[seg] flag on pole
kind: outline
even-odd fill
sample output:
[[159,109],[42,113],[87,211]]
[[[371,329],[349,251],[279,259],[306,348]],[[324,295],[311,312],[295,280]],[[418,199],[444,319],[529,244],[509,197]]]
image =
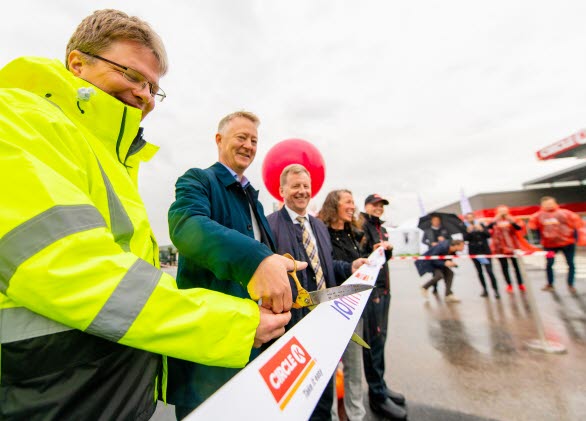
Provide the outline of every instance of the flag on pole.
[[425,210],[423,202],[421,197],[420,194],[417,194],[419,208],[420,212],[420,216],[424,216],[428,214],[427,213]]
[[470,202],[465,193],[463,188],[461,188],[460,191],[460,203],[461,213],[464,215],[468,213],[472,212],[472,208]]
[[[460,191],[460,206],[462,214],[465,215],[472,212],[472,208],[469,200],[465,193],[463,188],[461,188]],[[489,264],[489,260],[486,258],[482,257],[477,259],[480,264],[485,265]],[[465,224],[468,226],[471,224],[465,220]]]

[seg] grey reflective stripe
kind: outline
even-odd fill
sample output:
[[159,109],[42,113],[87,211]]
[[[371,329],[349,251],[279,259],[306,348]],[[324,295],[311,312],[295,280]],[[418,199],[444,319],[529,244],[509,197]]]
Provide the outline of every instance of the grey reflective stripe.
[[130,241],[134,233],[134,228],[131,221],[120,200],[116,194],[111,183],[98,160],[98,164],[106,187],[111,227],[111,231],[114,237],[116,243],[120,245],[124,251],[130,252]]
[[[5,293],[9,286],[10,280],[20,265],[41,250],[61,239],[71,234],[88,230],[98,227],[105,227],[106,224],[102,216],[96,208],[90,205],[73,205],[69,206],[55,206],[23,223],[10,231],[0,239],[0,292]],[[34,282],[41,280],[30,280]]]
[[158,283],[161,276],[162,272],[142,259],[138,259],[128,271],[115,289],[91,324],[86,330],[86,332],[115,342],[119,341],[126,333],[141,311]]
[[8,343],[61,332],[73,329],[31,311],[23,307],[18,307],[14,308],[0,309],[0,344]]

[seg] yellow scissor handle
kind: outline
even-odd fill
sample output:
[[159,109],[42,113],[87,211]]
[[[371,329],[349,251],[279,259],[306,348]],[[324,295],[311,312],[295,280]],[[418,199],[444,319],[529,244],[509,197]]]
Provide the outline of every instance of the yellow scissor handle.
[[297,309],[309,306],[312,304],[312,301],[308,292],[308,291],[303,288],[300,283],[296,274],[297,269],[297,265],[296,261],[291,254],[285,252],[284,256],[294,261],[294,267],[293,271],[287,273],[293,278],[296,285],[298,292],[297,297],[295,301],[292,306],[292,307]]

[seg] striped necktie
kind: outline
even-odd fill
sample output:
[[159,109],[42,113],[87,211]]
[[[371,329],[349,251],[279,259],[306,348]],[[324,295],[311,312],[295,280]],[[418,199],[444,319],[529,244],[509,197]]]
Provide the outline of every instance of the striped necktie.
[[305,225],[306,217],[299,216],[295,218],[299,223],[301,227],[302,233],[302,238],[303,244],[310,261],[312,267],[316,276],[317,290],[325,289],[325,280],[322,268],[319,259],[317,248],[312,240],[308,230]]

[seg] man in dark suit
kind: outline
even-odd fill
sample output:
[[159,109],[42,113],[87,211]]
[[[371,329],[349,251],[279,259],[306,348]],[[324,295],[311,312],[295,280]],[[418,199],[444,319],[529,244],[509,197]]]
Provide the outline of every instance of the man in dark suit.
[[444,241],[450,238],[450,236],[446,228],[444,228],[442,224],[441,217],[437,215],[431,216],[431,227],[425,230],[424,231],[424,235],[422,241],[425,244],[430,247],[436,246],[439,242]]
[[[307,207],[311,198],[311,182],[310,175],[306,168],[298,164],[291,164],[283,169],[280,179],[280,193],[285,203],[281,210],[269,215],[267,219],[274,236],[277,254],[289,253],[297,260],[307,261],[309,265],[305,271],[298,272],[298,277],[303,288],[312,291],[335,286],[345,280],[367,260],[363,258],[357,259],[351,264],[343,261],[333,260],[333,252],[330,238],[327,228],[321,221],[307,213]],[[333,403],[334,377],[330,381],[330,386],[325,389],[312,415],[310,420],[332,420],[330,411]],[[309,313],[309,309],[291,309],[292,317],[286,328],[289,329]],[[293,294],[297,295],[295,285],[291,283]]]
[[[294,268],[293,261],[274,253],[274,243],[262,206],[258,200],[258,193],[244,176],[244,172],[253,161],[256,153],[258,138],[257,132],[258,118],[250,112],[241,111],[226,116],[219,123],[216,139],[219,161],[207,169],[190,169],[176,182],[176,199],[168,213],[170,236],[180,255],[177,276],[178,288],[206,288],[244,299],[263,300],[260,308],[260,325],[270,323],[264,338],[251,338],[244,352],[249,352],[251,360],[259,354],[258,349],[250,349],[284,333],[284,327],[289,320],[292,297],[287,271]],[[177,419],[182,419],[237,373],[239,369],[202,365],[176,359],[169,359],[168,401],[175,405]],[[217,342],[218,349],[237,346],[232,343]],[[298,267],[304,268],[307,264],[298,262]],[[217,330],[227,326],[216,326]]]

